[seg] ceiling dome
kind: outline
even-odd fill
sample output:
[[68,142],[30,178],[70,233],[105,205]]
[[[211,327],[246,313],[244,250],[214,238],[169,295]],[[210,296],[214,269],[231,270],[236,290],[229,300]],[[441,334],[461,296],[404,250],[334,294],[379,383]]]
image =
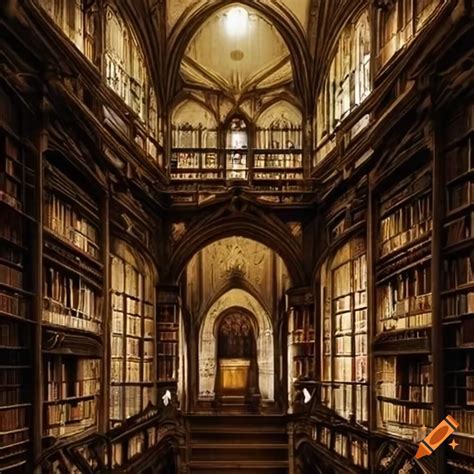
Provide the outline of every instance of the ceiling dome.
[[273,24],[262,15],[254,10],[243,5],[234,4],[220,10],[203,23],[187,47],[181,66],[181,73],[185,83],[204,86],[211,89],[224,90],[235,95],[257,88],[281,85],[292,80],[292,70],[289,51],[283,39]]

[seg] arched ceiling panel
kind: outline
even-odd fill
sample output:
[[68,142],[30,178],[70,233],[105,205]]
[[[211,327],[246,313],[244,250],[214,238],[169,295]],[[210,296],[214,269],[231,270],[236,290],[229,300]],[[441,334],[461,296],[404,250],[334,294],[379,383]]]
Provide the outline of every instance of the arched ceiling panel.
[[199,85],[214,88],[219,88],[237,96],[248,90],[258,88],[261,83],[275,86],[292,80],[292,70],[289,51],[283,39],[273,24],[259,13],[243,5],[233,4],[220,10],[206,21],[196,33],[186,50],[181,69],[182,78],[189,84],[196,84],[200,77]]
[[[311,0],[264,0],[261,2],[266,4],[275,9],[275,5],[279,8],[286,10],[288,12],[299,22],[302,29],[305,33],[308,31],[309,24]],[[188,14],[205,1],[206,0],[168,0],[166,6],[167,27],[168,33],[170,32],[179,20],[187,16]]]

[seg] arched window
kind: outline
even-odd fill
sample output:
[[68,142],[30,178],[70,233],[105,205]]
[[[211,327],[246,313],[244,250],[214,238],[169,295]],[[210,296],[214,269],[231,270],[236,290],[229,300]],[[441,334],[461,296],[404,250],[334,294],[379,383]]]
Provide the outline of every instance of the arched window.
[[248,130],[246,122],[242,119],[237,117],[231,120],[228,126],[226,134],[226,159],[227,179],[247,179],[248,171],[247,165],[248,145]]
[[219,162],[217,121],[212,112],[203,105],[193,100],[187,100],[177,106],[172,116],[172,148],[171,171],[174,179],[196,179],[200,177],[209,179],[218,178],[223,167]]
[[156,379],[154,371],[154,335],[155,331],[154,312],[154,293],[153,268],[148,264],[133,250],[126,244],[120,241],[114,242],[111,267],[112,305],[111,357],[110,419],[112,427],[116,425],[145,409],[149,402],[154,402],[154,383]]
[[[279,101],[268,108],[259,116],[257,123],[256,138],[254,160],[254,167],[260,169],[288,168],[297,169],[302,169],[302,115],[300,111],[291,104],[285,101]],[[254,177],[259,177],[266,174],[262,172],[254,173]]]
[[378,51],[377,66],[380,68],[418,32],[429,20],[437,9],[445,0],[377,0],[377,6],[379,7],[378,24]]
[[94,61],[95,31],[94,14],[92,8],[86,8],[85,0],[45,0],[39,3],[67,36],[76,46],[90,61]]
[[115,10],[108,6],[106,10],[106,26],[104,59],[105,65],[105,78],[107,85],[117,93],[132,109],[142,120],[146,120],[147,87],[149,82],[145,65],[144,56],[138,43],[134,37],[131,31]]
[[368,419],[368,390],[367,351],[367,272],[365,238],[354,238],[338,250],[333,257],[327,260],[321,269],[322,333],[323,356],[321,377],[322,383],[322,403],[335,411],[342,417],[355,420],[360,423],[366,423]]
[[[135,141],[153,160],[157,161],[159,157],[159,138],[158,107],[157,98],[147,70],[144,55],[131,29],[115,9],[108,4],[105,9],[105,29],[104,33],[105,46],[103,50],[103,76],[108,86],[120,96],[123,100],[137,115],[142,122],[135,132]],[[67,36],[90,61],[99,64],[101,58],[97,57],[95,45],[101,43],[100,28],[96,30],[95,25],[101,21],[102,11],[95,6],[95,2],[88,2],[84,0],[46,0],[39,3]]]
[[335,126],[368,96],[371,90],[370,71],[371,46],[370,27],[368,13],[364,12],[356,21],[346,26],[339,39],[335,55],[332,60],[329,72],[322,86],[318,99],[317,143],[319,143],[334,130]]

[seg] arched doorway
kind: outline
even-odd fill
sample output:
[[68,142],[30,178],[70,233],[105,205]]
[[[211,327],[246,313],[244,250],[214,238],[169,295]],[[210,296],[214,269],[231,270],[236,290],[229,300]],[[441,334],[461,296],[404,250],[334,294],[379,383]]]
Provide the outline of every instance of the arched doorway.
[[243,308],[246,313],[251,315],[254,322],[254,335],[256,343],[256,355],[258,371],[258,388],[263,402],[274,402],[275,377],[274,338],[273,328],[270,315],[254,297],[243,289],[234,288],[225,293],[218,298],[207,312],[203,319],[199,334],[198,362],[199,368],[199,377],[198,381],[200,401],[212,401],[217,399],[218,395],[215,390],[218,377],[218,359],[219,347],[218,334],[216,330],[223,315],[231,312],[236,308]]
[[215,331],[217,342],[217,374],[215,391],[219,400],[224,400],[230,397],[239,397],[247,401],[252,401],[259,396],[257,351],[256,338],[258,327],[253,316],[242,308],[230,308],[221,315],[216,322]]

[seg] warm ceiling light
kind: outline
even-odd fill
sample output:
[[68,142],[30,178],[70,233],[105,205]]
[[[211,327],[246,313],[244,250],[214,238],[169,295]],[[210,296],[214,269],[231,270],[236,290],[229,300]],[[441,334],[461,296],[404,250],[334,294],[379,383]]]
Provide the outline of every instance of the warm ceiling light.
[[226,14],[225,22],[226,24],[226,29],[229,35],[239,37],[245,34],[247,30],[249,18],[248,13],[244,8],[240,7],[232,7]]

